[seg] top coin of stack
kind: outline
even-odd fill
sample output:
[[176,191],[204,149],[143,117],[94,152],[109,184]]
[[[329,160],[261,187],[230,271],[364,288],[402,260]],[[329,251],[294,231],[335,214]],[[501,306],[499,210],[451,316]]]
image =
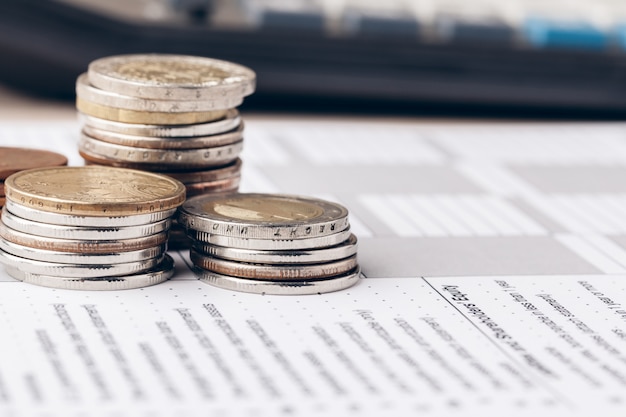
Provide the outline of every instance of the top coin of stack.
[[0,147],[0,209],[4,205],[6,200],[4,188],[4,182],[6,178],[15,173],[23,170],[42,167],[61,166],[67,165],[68,159],[64,156],[57,153],[43,150],[23,148],[5,147]]
[[[155,54],[138,54],[106,57],[94,61],[89,65],[88,72],[78,77],[76,85],[77,107],[84,117],[78,151],[88,164],[131,168],[163,173],[180,181],[185,185],[188,196],[238,191],[241,173],[241,161],[238,157],[243,147],[243,125],[236,107],[255,90],[256,75],[249,68],[229,62],[201,57]],[[169,244],[182,247],[189,245],[183,232],[174,224]]]
[[223,196],[200,196],[189,199],[182,206],[179,215],[179,222],[185,226],[194,243],[190,255],[196,271],[202,281],[219,287],[248,292],[267,294],[317,294],[344,289],[359,281],[360,272],[356,257],[357,239],[349,230],[348,210],[339,204],[317,199],[294,196],[263,194],[234,194]]

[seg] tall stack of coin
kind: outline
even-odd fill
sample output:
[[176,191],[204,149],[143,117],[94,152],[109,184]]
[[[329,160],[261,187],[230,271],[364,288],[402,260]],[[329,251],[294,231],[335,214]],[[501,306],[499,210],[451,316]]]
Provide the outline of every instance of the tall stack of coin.
[[12,174],[20,171],[39,167],[62,166],[67,165],[68,159],[64,156],[54,152],[36,149],[8,147],[0,147],[0,209],[5,203],[4,181],[7,177]]
[[318,199],[281,195],[259,194],[232,194],[223,196],[198,196],[187,200],[179,211],[179,222],[186,227],[188,234],[194,242],[190,254],[195,270],[202,281],[219,287],[247,292],[266,294],[316,294],[344,289],[356,283],[361,275],[357,260],[357,238],[350,232],[347,209],[340,205]]
[[174,262],[166,253],[167,234],[174,214],[185,198],[185,189],[182,183],[166,176],[135,170],[95,166],[77,167],[41,168],[17,172],[5,180],[6,204],[2,211],[0,227],[0,261],[11,276],[24,282],[64,289],[125,289],[142,287],[164,281],[173,275]]
[[76,85],[77,108],[83,115],[83,124],[79,146],[80,155],[90,164],[132,168],[164,173],[185,183],[189,197],[200,194],[232,192],[238,190],[242,161],[238,158],[243,146],[243,124],[236,109],[255,88],[256,74],[248,68],[233,63],[209,58],[175,55],[151,54],[109,56],[94,61],[89,65],[88,72],[78,77]]

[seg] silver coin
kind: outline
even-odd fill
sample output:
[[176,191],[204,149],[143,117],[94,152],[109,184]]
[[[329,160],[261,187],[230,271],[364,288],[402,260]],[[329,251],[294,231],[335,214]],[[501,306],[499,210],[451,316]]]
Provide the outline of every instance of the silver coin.
[[84,126],[82,131],[86,136],[110,143],[137,148],[162,149],[176,150],[181,149],[195,149],[212,148],[229,145],[243,140],[243,133],[244,125],[240,123],[240,126],[232,131],[216,135],[178,138],[170,138],[138,136],[106,131],[101,129]]
[[327,293],[346,289],[356,284],[360,279],[360,268],[358,267],[349,272],[332,278],[317,280],[285,281],[274,281],[256,280],[227,276],[196,268],[193,269],[200,281],[223,289],[266,295],[310,295]]
[[40,249],[24,246],[0,239],[0,248],[7,253],[23,258],[39,261],[66,264],[78,264],[107,265],[142,261],[160,256],[164,254],[166,250],[166,245],[164,244],[150,248],[133,251],[110,253],[97,254],[89,253],[77,253]]
[[165,255],[162,261],[154,267],[144,272],[129,275],[110,277],[94,277],[90,278],[84,277],[77,278],[63,277],[30,273],[9,266],[5,267],[6,272],[15,279],[31,284],[59,289],[78,290],[120,290],[141,288],[161,283],[166,281],[172,277],[174,273],[174,261],[169,255]]
[[303,250],[321,248],[335,246],[344,242],[350,237],[351,232],[349,227],[332,235],[303,239],[287,239],[283,240],[271,239],[249,239],[217,235],[192,229],[187,229],[187,234],[196,241],[220,246],[254,250]]
[[176,212],[176,208],[168,210],[128,216],[104,217],[67,215],[44,211],[25,206],[7,199],[5,206],[8,211],[18,217],[43,223],[72,226],[109,227],[121,227],[143,225],[161,221],[172,217]]
[[110,107],[138,111],[172,113],[195,112],[201,112],[234,108],[240,105],[243,101],[243,95],[233,95],[206,97],[200,100],[149,99],[129,96],[97,88],[89,83],[87,74],[85,73],[79,76],[76,82],[76,94],[80,99],[97,104]]
[[190,257],[193,264],[198,267],[225,275],[251,279],[270,280],[302,280],[327,278],[347,272],[357,266],[357,257],[354,255],[348,258],[325,263],[313,264],[256,264],[237,262],[213,257],[199,252],[192,248],[190,251]]
[[102,265],[82,264],[67,264],[48,262],[22,258],[0,250],[0,262],[6,266],[28,273],[45,275],[62,277],[83,278],[105,277],[129,275],[147,271],[160,263],[163,258],[163,256],[135,262]]
[[91,62],[88,68],[89,83],[100,89],[134,97],[168,100],[210,100],[216,97],[245,97],[255,92],[256,76],[252,69],[233,63],[209,58],[179,55],[153,54],[136,54],[105,57]]
[[204,195],[190,198],[180,207],[178,221],[187,228],[198,230],[218,235],[256,239],[299,239],[331,235],[348,227],[348,210],[341,205],[319,199],[305,197],[271,194],[238,193],[225,196]]
[[99,240],[119,240],[137,238],[160,233],[169,230],[171,223],[170,219],[144,225],[117,227],[113,226],[109,227],[73,226],[59,225],[37,222],[16,216],[7,211],[5,206],[2,212],[2,222],[7,226],[18,231],[29,234],[62,239]]
[[348,240],[336,246],[318,249],[298,250],[253,250],[219,246],[200,243],[194,245],[195,249],[211,256],[238,262],[269,264],[314,264],[334,261],[351,257],[357,253],[357,240],[356,236],[352,234]]
[[235,109],[228,110],[224,119],[218,120],[213,122],[184,125],[156,125],[134,124],[111,121],[79,113],[81,124],[105,131],[129,135],[153,137],[168,137],[177,138],[215,135],[231,131],[237,128],[241,123],[239,112]]
[[135,251],[161,245],[168,241],[168,232],[163,232],[152,235],[136,238],[120,240],[89,240],[67,239],[52,238],[24,233],[10,228],[0,221],[0,237],[9,242],[37,249],[58,251],[60,252],[100,254]]
[[158,164],[163,166],[167,165],[175,169],[192,168],[200,168],[224,165],[236,159],[243,149],[243,141],[239,141],[232,144],[218,147],[201,149],[170,150],[142,148],[118,145],[105,142],[81,134],[79,144],[79,150],[87,155],[110,160],[140,164]]

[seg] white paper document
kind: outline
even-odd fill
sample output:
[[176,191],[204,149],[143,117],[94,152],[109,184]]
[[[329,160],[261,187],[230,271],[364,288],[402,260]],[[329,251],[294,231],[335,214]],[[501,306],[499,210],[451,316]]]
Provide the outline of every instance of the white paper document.
[[[348,290],[313,296],[266,296],[217,289],[196,280],[186,252],[171,252],[177,264],[175,278],[165,283],[137,290],[97,292],[58,290],[19,283],[0,270],[0,416],[359,416],[406,415],[557,416],[626,416],[626,124],[472,124],[462,125],[322,120],[251,120],[246,123],[242,192],[276,192],[316,196],[343,203],[350,211],[351,228],[359,239],[359,261],[365,278]],[[77,152],[78,123],[26,123],[0,126],[0,146],[31,146],[65,153],[73,165],[83,164]]]

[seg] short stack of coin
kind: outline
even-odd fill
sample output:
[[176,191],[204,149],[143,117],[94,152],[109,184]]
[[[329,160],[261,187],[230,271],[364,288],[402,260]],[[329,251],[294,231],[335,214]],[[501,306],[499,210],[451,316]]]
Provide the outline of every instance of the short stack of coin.
[[0,209],[5,203],[4,181],[10,175],[23,170],[41,167],[62,166],[67,165],[68,159],[64,156],[54,152],[36,149],[8,147],[0,147]]
[[139,169],[167,174],[185,184],[188,196],[211,193],[235,192],[239,187],[242,161],[238,158],[243,146],[243,124],[236,109],[255,88],[256,74],[248,68],[229,62],[201,57],[155,54],[139,54],[106,57],[94,61],[89,65],[88,72],[78,77],[76,85],[77,107],[84,117],[78,151],[88,164],[103,165]]
[[93,166],[81,167],[41,168],[17,172],[5,180],[6,204],[2,211],[0,226],[0,261],[11,276],[25,282],[62,289],[108,290],[137,288],[155,284],[169,279],[174,271],[173,259],[166,254],[168,231],[177,209],[185,199],[185,189],[182,183],[166,176],[129,169]]
[[194,243],[190,255],[195,271],[203,282],[223,288],[262,294],[318,294],[347,288],[359,281],[360,271],[357,261],[357,238],[350,232],[347,209],[340,205],[323,200],[293,196],[262,194],[242,194],[220,196],[199,196],[187,200],[179,211],[179,221],[186,229]]

